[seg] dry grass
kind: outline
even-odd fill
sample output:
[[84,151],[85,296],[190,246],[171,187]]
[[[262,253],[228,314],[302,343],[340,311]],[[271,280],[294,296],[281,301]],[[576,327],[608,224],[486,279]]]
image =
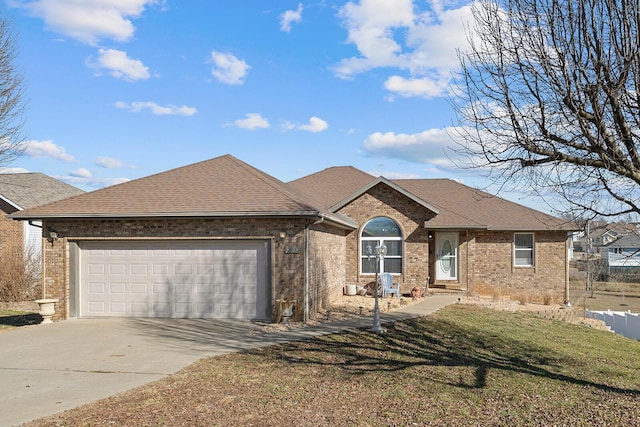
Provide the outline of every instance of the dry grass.
[[586,309],[594,311],[604,310],[621,311],[630,311],[636,313],[640,313],[640,284],[636,283],[600,282],[594,282],[592,285],[594,290],[592,298],[590,291],[585,291],[585,281],[572,281],[570,285],[570,293],[572,302],[577,311],[582,313]]
[[526,313],[487,309],[479,305],[458,304],[446,308],[431,316],[389,325],[387,334],[375,334],[365,330],[321,337],[305,341],[202,360],[166,379],[58,415],[33,422],[29,426],[331,426],[339,425],[362,426],[418,425],[423,426],[640,425],[640,379],[640,343],[613,334]]

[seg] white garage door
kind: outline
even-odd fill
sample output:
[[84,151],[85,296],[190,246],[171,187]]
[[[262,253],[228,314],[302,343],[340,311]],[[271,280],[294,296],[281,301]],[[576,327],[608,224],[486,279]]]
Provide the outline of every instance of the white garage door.
[[80,316],[89,317],[117,316],[124,317],[226,318],[268,319],[267,244],[263,241],[198,241],[89,241],[80,243]]

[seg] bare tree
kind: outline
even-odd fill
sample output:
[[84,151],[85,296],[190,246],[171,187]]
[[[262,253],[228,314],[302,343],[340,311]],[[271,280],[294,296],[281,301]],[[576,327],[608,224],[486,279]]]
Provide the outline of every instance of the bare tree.
[[509,185],[526,193],[536,192],[544,197],[555,193],[563,198],[562,204],[588,217],[640,213],[640,42],[640,5],[637,0],[478,0],[473,6],[475,22],[469,27],[470,50],[459,54],[462,70],[454,103],[460,120],[462,140],[459,149],[469,161],[468,166],[481,168],[496,182]]
[[19,52],[16,37],[13,31],[12,23],[5,18],[0,17],[0,166],[6,165],[22,153],[23,149],[23,140],[22,136],[24,104],[24,81],[22,73],[16,67],[16,60]]

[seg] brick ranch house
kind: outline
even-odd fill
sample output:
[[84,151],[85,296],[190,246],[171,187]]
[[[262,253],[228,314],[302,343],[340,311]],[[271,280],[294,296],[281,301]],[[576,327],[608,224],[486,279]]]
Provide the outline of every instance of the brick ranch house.
[[388,249],[387,256],[380,260],[379,270],[391,272],[405,294],[415,287],[442,287],[476,293],[526,294],[531,301],[549,297],[555,302],[568,301],[568,232],[572,227],[561,220],[446,179],[390,180],[370,175],[352,167],[333,167],[286,184],[231,156],[227,155],[15,213],[13,219],[43,221],[43,283],[45,298],[59,298],[55,319],[108,316],[273,319],[278,299],[296,299],[294,319],[307,320],[341,294],[345,285],[373,282],[376,261],[365,256],[366,248],[384,242]]

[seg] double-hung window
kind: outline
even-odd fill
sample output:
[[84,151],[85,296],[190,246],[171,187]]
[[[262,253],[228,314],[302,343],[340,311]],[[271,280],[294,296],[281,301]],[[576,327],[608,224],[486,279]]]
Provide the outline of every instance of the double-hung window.
[[534,266],[534,233],[514,233],[514,265],[517,267],[530,267]]
[[[378,217],[369,221],[362,230],[360,247],[361,269],[361,274],[374,274],[376,271],[376,260],[378,260],[378,273],[386,272],[396,274],[402,274],[403,254],[403,241],[401,229],[395,221],[387,217]],[[375,248],[384,244],[386,247],[386,255],[378,259],[374,256],[368,254],[375,254]]]

